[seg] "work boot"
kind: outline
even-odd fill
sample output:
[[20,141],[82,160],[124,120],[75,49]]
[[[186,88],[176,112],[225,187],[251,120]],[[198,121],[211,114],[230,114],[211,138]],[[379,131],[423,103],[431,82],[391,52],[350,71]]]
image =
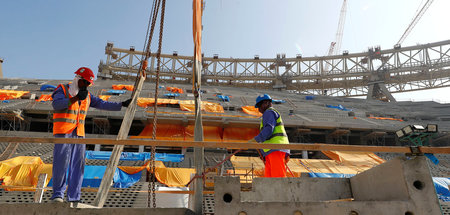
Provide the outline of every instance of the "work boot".
[[74,208],[78,208],[79,202],[80,204],[85,203],[81,200],[77,200],[79,201],[70,201],[70,207]]
[[52,203],[63,203],[64,202],[62,198],[61,197],[57,197],[52,199]]

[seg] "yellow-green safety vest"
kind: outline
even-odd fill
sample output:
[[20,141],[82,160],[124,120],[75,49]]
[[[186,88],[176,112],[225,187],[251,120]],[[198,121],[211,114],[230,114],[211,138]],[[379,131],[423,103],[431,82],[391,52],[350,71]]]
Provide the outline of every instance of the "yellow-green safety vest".
[[[281,114],[276,110],[274,108],[270,107],[265,111],[272,110],[277,113],[278,113],[279,116],[276,121],[276,125],[274,128],[272,135],[266,140],[262,143],[277,144],[289,144],[289,142],[284,126],[283,122],[281,118]],[[260,132],[263,128],[263,118],[261,116],[260,128]],[[270,151],[270,149],[263,149],[264,152],[266,152]]]

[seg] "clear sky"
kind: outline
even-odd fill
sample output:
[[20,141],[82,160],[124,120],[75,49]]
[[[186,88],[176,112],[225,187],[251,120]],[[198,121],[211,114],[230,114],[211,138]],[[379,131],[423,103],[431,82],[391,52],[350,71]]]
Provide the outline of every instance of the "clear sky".
[[[36,1],[28,0],[15,0],[0,2],[0,57],[4,59],[3,68],[4,76],[8,78],[71,79],[74,71],[81,66],[90,67],[96,72],[101,59],[106,59],[104,48],[108,41],[114,42],[116,47],[125,48],[133,45],[139,50],[143,50],[145,37],[152,1],[136,0],[131,1],[109,0],[83,0],[71,1],[49,0]],[[206,0],[206,7],[203,17],[203,51],[207,57],[216,54],[223,57],[252,58],[256,53],[262,57],[273,58],[279,53],[284,53],[290,58],[300,53],[304,56],[326,55],[330,42],[335,38],[342,0],[212,0]],[[366,51],[368,47],[380,45],[382,49],[392,48],[412,20],[413,16],[427,0],[348,0],[347,15],[341,49],[356,52]],[[166,54],[176,50],[181,55],[193,55],[192,31],[192,0],[167,0],[163,50]],[[406,46],[433,42],[450,39],[450,29],[448,27],[450,0],[435,0],[431,6],[402,45]],[[429,100],[434,99],[450,102],[445,96],[450,93],[450,88],[429,91],[413,92],[394,96],[399,99]]]

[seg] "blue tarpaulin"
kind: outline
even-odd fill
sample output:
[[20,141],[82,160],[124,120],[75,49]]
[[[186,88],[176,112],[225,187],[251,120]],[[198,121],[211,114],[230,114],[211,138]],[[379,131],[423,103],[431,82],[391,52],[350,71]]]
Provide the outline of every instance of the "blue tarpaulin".
[[355,175],[353,174],[348,174],[332,173],[311,173],[310,171],[309,175],[310,177],[327,178],[349,178]]
[[164,96],[169,97],[178,97],[181,95],[177,93],[166,93],[168,94],[164,94]]
[[433,177],[433,182],[439,199],[445,202],[450,202],[450,193],[449,188],[450,182],[450,178],[437,177]]
[[111,90],[113,89],[106,91],[106,94],[109,94],[118,95],[126,93],[126,90]]
[[[84,174],[83,179],[82,187],[99,187],[100,184],[103,176],[106,169],[106,166],[85,166]],[[52,178],[47,186],[50,187],[52,186]],[[116,171],[117,173],[117,168]]]
[[278,100],[272,99],[272,102],[275,104],[279,104],[287,102],[283,100]]
[[315,98],[315,96],[306,96],[305,99],[308,100],[314,100]]
[[[126,152],[122,152],[120,158],[120,160],[136,161],[142,161],[149,160],[151,155],[152,154],[148,152],[140,153]],[[156,153],[154,158],[158,161],[175,162],[181,162],[185,159],[183,154],[174,154],[160,153]],[[111,153],[110,151],[86,151],[86,159],[103,160],[109,160]]]
[[40,91],[45,91],[49,90],[47,91],[52,91],[56,89],[56,86],[47,84],[45,84],[41,86]]
[[216,95],[216,97],[220,98],[218,99],[224,102],[229,102],[230,100],[229,96],[220,95]]
[[133,174],[128,174],[123,171],[122,170],[117,168],[114,175],[113,180],[114,182],[113,187],[116,188],[127,188],[132,186],[139,181],[142,175],[142,172],[140,172]]
[[[106,166],[85,166],[82,187],[99,187],[101,183],[102,178],[106,170]],[[118,188],[127,188],[132,186],[141,179],[142,172],[139,172],[135,174],[130,175],[126,173],[118,168],[117,167],[115,173],[113,177],[113,183],[114,181],[113,187]],[[52,186],[52,178],[47,186],[50,187]]]
[[340,109],[338,110],[347,111],[352,111],[352,109],[348,109],[343,106],[339,104],[338,106],[328,105],[326,105],[326,107],[331,108]]

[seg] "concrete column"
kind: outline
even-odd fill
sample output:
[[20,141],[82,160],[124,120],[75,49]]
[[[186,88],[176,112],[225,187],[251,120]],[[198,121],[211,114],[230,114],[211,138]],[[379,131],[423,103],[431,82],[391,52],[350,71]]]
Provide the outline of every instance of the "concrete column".
[[304,159],[308,159],[308,151],[304,150],[302,152],[302,158]]

